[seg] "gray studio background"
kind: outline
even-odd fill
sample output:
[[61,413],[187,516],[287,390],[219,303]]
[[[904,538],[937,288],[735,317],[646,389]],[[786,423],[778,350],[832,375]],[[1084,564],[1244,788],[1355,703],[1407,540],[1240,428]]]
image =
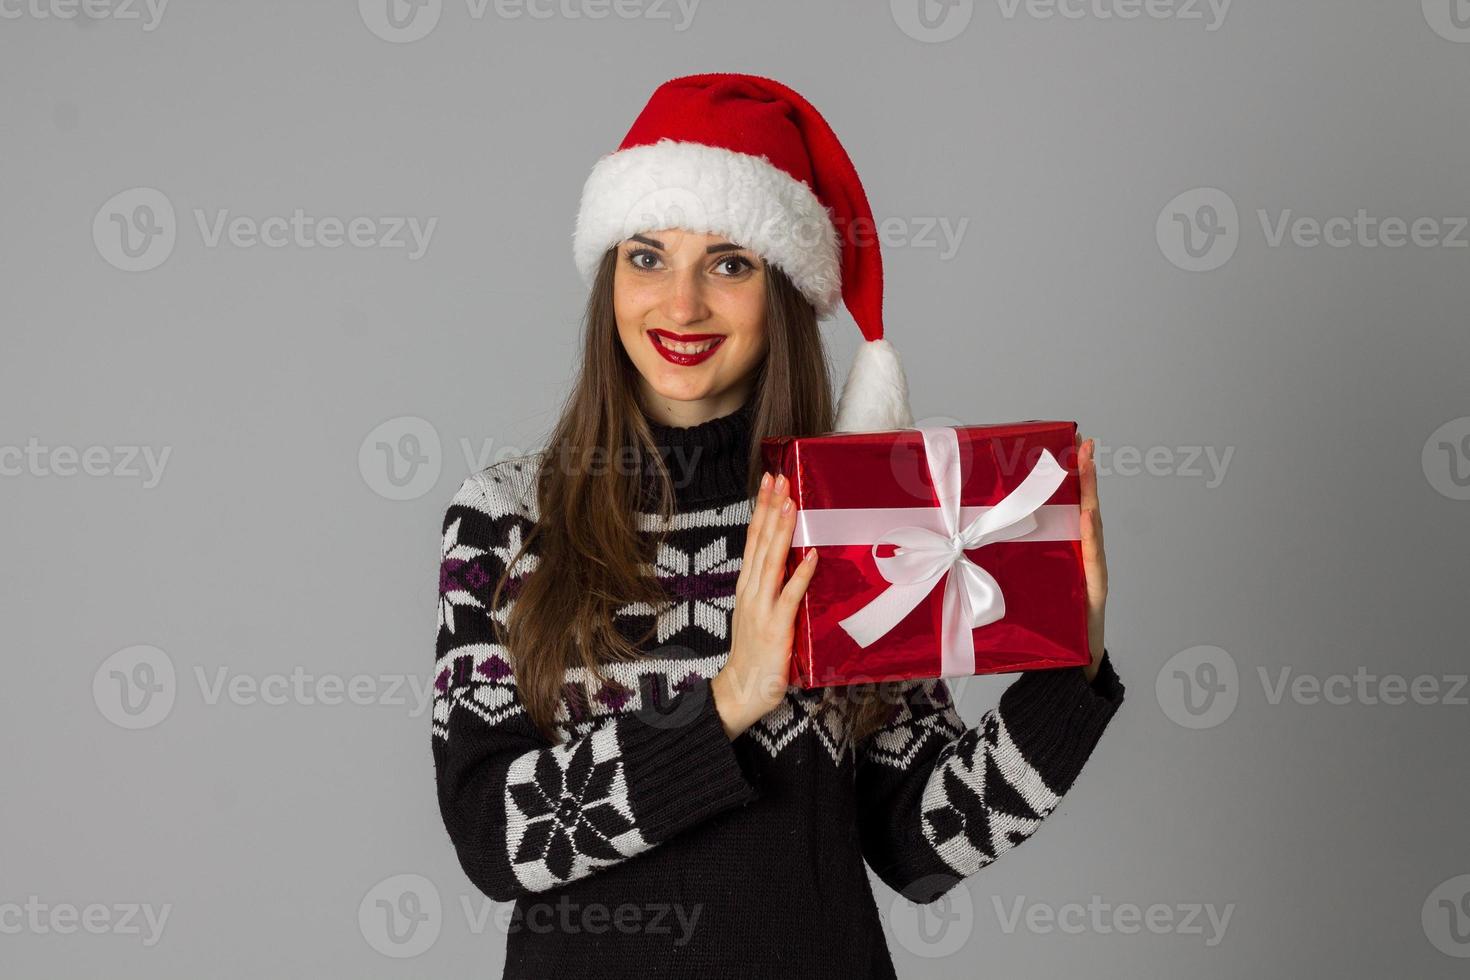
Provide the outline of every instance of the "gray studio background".
[[[1470,967],[1465,596],[1470,523],[1469,200],[1470,8],[1463,2],[1293,2],[886,3],[548,0],[544,3],[298,3],[6,1],[1,7],[0,447],[3,793],[0,815],[0,975],[22,978],[499,976],[509,906],[489,902],[461,874],[437,812],[424,693],[432,668],[440,516],[470,469],[542,444],[571,375],[585,290],[571,265],[571,229],[582,181],[663,79],[704,70],[750,71],[788,82],[823,110],[852,154],[886,234],[887,322],[910,375],[916,415],[958,423],[1066,417],[1098,440],[1111,586],[1107,636],[1129,696],[1077,784],[1034,839],[967,881],[946,906],[914,907],[876,887],[902,977],[1453,977]],[[859,339],[845,312],[824,327],[839,378]],[[1009,679],[956,683],[972,724]]]

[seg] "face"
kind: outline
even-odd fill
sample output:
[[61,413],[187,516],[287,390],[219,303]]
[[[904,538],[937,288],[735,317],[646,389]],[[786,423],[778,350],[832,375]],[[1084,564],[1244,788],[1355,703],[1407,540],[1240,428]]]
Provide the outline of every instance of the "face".
[[671,228],[637,234],[619,244],[614,284],[614,306],[619,338],[641,377],[642,401],[662,421],[690,424],[737,409],[747,396],[755,372],[766,354],[765,308],[766,270],[762,257],[721,237]]

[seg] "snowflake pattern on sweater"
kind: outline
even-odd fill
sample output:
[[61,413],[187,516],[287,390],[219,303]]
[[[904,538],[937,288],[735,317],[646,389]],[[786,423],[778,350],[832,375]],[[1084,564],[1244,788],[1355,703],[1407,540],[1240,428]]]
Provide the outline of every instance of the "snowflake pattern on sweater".
[[[712,853],[744,841],[783,841],[797,869],[823,853],[822,873],[851,890],[859,911],[842,928],[873,931],[876,921],[863,863],[885,884],[914,901],[929,902],[1031,836],[1060,803],[1122,699],[1123,690],[1107,654],[1093,684],[1076,669],[1022,673],[973,729],[963,724],[944,679],[909,681],[889,722],[858,746],[847,737],[839,713],[821,708],[821,691],[791,687],[780,705],[731,742],[724,732],[708,685],[728,657],[729,622],[752,503],[741,493],[684,505],[671,519],[671,534],[646,572],[659,580],[670,600],[658,608],[634,603],[617,610],[632,639],[652,629],[658,644],[640,661],[566,670],[553,745],[536,733],[519,700],[510,651],[498,642],[491,621],[504,627],[522,582],[538,568],[534,544],[511,571],[498,606],[492,609],[494,587],[539,518],[534,488],[540,453],[496,463],[466,478],[449,503],[441,528],[439,622],[431,729],[441,814],[466,874],[489,897],[523,904],[554,892],[610,900],[629,891],[698,893],[702,902],[817,902],[791,874],[775,900],[767,890],[746,891],[730,875],[761,877],[754,856]],[[575,962],[576,940],[561,934],[555,951],[540,937],[512,937],[507,960],[549,972]],[[831,939],[867,965],[837,976],[891,976],[879,927],[868,936]],[[638,515],[644,532],[662,529],[654,515]]]

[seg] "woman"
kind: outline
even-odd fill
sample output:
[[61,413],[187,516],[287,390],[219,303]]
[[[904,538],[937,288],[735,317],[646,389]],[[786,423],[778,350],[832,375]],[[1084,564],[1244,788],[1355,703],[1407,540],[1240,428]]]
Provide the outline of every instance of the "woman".
[[[816,566],[815,551],[787,578],[785,568],[795,522],[786,484],[760,472],[760,437],[910,425],[902,372],[881,328],[881,267],[865,197],[843,149],[814,108],[786,86],[757,76],[717,74],[674,79],[657,90],[618,150],[598,163],[584,188],[574,244],[579,267],[591,279],[581,371],[546,449],[484,468],[464,481],[444,514],[433,748],[441,813],[465,874],[493,900],[515,900],[504,977],[894,977],[865,866],[909,900],[929,903],[1033,833],[1071,785],[1124,695],[1102,644],[1106,579],[1090,441],[1080,447],[1092,663],[1021,674],[974,729],[963,726],[942,679],[811,690],[787,687],[795,612]],[[866,336],[834,417],[819,321],[841,296]]]

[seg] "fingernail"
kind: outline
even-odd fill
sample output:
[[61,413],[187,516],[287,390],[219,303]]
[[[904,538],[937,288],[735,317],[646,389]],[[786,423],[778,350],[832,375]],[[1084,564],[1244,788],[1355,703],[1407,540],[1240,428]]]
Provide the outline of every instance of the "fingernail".
[[818,552],[814,549],[809,551],[808,551],[804,558],[805,561],[815,561],[817,557]]
[[776,487],[778,491],[784,490],[786,483],[786,479],[783,473],[777,477],[776,483]]
[[788,513],[792,508],[792,501],[790,497],[786,497],[783,501],[781,508],[781,513]]
[[769,488],[771,484],[771,476],[768,471],[763,473],[760,484],[760,488],[764,490]]

